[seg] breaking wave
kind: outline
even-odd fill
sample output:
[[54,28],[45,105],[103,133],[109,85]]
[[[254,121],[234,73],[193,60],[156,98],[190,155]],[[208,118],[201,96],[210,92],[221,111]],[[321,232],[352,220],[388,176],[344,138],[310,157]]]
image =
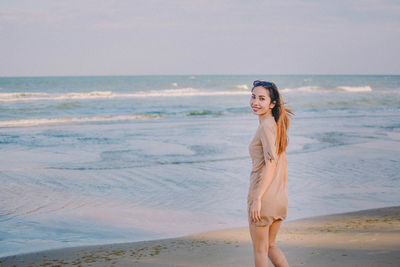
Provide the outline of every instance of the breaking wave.
[[159,97],[169,97],[192,96],[202,96],[225,95],[246,95],[250,92],[240,91],[216,91],[200,90],[192,88],[182,88],[180,89],[152,90],[148,91],[140,91],[132,93],[117,93],[110,91],[75,92],[69,93],[60,94],[40,93],[42,92],[34,93],[25,92],[9,93],[0,93],[0,102],[32,101],[55,100],[65,100],[88,99],[117,98],[134,98]]
[[354,87],[350,86],[339,86],[341,87],[336,87],[340,90],[342,90],[350,92],[365,92],[372,91],[372,88],[369,86]]
[[292,88],[285,88],[280,90],[280,92],[286,93],[299,92],[312,92],[327,93],[331,93],[336,91],[357,92],[369,92],[373,89],[369,86],[340,86],[333,88],[322,88],[318,86],[302,86],[304,87]]
[[0,127],[20,127],[35,126],[47,124],[71,123],[80,122],[93,122],[112,121],[135,120],[140,120],[157,119],[165,116],[161,114],[146,114],[144,115],[132,115],[110,116],[96,116],[90,117],[68,118],[42,118],[36,119],[18,120],[0,121]]
[[237,85],[233,86],[235,89],[248,90],[250,89],[249,85],[245,84],[241,84],[243,85]]

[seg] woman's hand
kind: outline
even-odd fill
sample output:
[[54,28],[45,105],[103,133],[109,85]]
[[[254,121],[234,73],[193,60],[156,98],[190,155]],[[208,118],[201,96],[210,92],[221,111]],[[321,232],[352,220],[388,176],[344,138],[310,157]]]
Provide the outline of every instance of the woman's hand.
[[261,209],[261,199],[254,199],[252,203],[250,209],[250,215],[251,219],[255,222],[257,222],[261,220],[261,213],[260,215]]

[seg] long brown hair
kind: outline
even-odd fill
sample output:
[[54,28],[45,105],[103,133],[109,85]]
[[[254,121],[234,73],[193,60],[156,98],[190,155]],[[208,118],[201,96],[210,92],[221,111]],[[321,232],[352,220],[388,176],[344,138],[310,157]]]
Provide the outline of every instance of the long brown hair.
[[[291,116],[295,114],[289,109],[285,105],[281,97],[277,87],[273,82],[268,82],[272,86],[262,86],[269,92],[270,100],[271,98],[271,103],[275,102],[275,107],[271,110],[277,125],[277,134],[276,138],[277,154],[279,155],[285,151],[288,143],[287,133],[289,126]],[[253,87],[252,91],[255,88]]]

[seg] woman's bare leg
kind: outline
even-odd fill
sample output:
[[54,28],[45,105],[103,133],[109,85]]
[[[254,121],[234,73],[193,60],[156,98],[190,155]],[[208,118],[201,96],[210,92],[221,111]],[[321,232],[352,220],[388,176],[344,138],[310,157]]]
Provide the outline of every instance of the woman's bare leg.
[[275,220],[269,227],[269,234],[268,241],[269,243],[268,256],[275,267],[289,267],[289,265],[286,258],[282,252],[279,248],[275,246],[275,240],[282,221],[280,220]]
[[251,225],[253,224],[249,224],[250,235],[251,235],[253,246],[254,259],[255,267],[269,267],[268,256],[268,237],[269,227],[265,226],[266,227]]

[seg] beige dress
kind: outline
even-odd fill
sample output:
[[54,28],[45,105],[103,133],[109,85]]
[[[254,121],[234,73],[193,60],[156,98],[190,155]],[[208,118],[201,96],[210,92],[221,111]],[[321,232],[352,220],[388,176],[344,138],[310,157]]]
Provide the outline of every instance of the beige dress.
[[[252,161],[252,169],[250,175],[250,182],[248,194],[247,205],[248,219],[249,223],[258,226],[268,226],[276,220],[282,220],[286,219],[288,206],[288,199],[286,187],[287,183],[287,172],[286,153],[284,152],[277,156],[276,141],[277,127],[273,117],[265,117],[262,121],[249,145],[249,151]],[[272,181],[263,195],[261,201],[261,221],[257,222],[253,222],[250,216],[250,208],[254,197],[255,191],[260,184],[262,178],[262,174],[266,167],[265,162],[268,160],[276,166]]]

